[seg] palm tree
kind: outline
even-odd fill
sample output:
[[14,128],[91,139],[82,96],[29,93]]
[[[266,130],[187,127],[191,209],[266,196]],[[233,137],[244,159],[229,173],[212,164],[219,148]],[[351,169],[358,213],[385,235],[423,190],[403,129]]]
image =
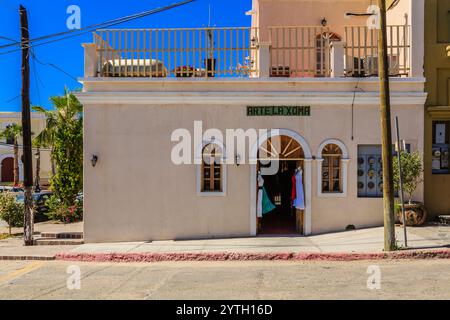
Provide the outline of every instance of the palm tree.
[[54,145],[55,137],[59,124],[64,123],[71,119],[78,118],[82,111],[82,106],[73,93],[69,92],[70,91],[66,88],[63,96],[55,96],[50,98],[54,106],[54,110],[47,110],[39,106],[33,106],[32,109],[37,112],[44,114],[46,118],[46,125],[44,130],[34,138],[33,142],[36,148],[51,148],[51,157],[52,175],[56,175],[56,169],[54,157]]
[[46,119],[46,125],[43,131],[41,131],[33,140],[33,144],[40,152],[40,148],[52,148],[51,157],[51,163],[52,175],[54,176],[56,172],[55,167],[53,156],[53,145],[55,133],[57,125],[57,115],[55,111],[49,111],[39,106],[33,106],[32,109],[45,115]]
[[14,185],[18,185],[19,183],[19,145],[18,141],[19,139],[22,135],[22,128],[19,124],[15,123],[14,124],[8,125],[5,130],[4,130],[0,133],[0,137],[5,139],[8,140],[12,140],[13,142],[14,156],[14,166],[13,170],[14,174]]

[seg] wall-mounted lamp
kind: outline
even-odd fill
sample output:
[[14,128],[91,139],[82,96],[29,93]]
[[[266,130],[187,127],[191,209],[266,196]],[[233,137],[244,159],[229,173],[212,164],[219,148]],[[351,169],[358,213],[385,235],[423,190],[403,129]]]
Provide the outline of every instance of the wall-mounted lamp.
[[239,166],[240,164],[241,157],[238,153],[235,157],[236,165]]
[[326,25],[327,27],[328,22],[326,18],[324,17],[321,21],[321,25],[325,27]]
[[92,155],[91,159],[91,163],[93,167],[95,167],[97,163],[98,159],[98,156],[94,154],[95,155]]

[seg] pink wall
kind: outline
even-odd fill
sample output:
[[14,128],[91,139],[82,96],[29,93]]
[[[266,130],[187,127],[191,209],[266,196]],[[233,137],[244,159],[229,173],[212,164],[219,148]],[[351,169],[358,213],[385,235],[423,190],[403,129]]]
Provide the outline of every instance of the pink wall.
[[254,0],[254,8],[258,11],[254,17],[254,25],[261,28],[260,38],[262,42],[268,41],[268,34],[267,27],[272,26],[320,26],[322,18],[326,18],[333,32],[338,33],[342,38],[344,35],[344,26],[361,25],[366,25],[366,17],[353,17],[349,18],[345,17],[345,13],[349,12],[356,13],[365,13],[370,4],[370,0],[323,1],[325,0]]

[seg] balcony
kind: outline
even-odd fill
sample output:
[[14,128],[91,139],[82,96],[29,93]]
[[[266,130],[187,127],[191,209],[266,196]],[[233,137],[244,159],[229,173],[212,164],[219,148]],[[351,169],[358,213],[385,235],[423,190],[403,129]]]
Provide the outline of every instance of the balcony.
[[[344,31],[343,37],[334,33],[330,27],[312,26],[287,26],[283,27],[270,27],[263,31],[268,34],[267,41],[260,41],[260,29],[251,27],[231,28],[167,29],[133,29],[101,30],[95,31],[93,44],[85,45],[85,77],[168,78],[200,78],[229,77],[251,78],[266,77],[289,78],[354,77],[370,77],[378,75],[377,30],[371,30],[364,26],[341,27]],[[388,26],[388,42],[389,74],[394,77],[410,77],[410,27],[403,25]]]

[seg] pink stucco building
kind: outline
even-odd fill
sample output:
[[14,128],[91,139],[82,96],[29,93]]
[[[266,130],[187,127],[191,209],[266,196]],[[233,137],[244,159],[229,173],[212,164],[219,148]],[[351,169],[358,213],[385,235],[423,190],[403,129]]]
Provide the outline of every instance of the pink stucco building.
[[[252,15],[252,26],[239,28],[168,29],[152,30],[101,30],[96,32],[93,43],[85,44],[85,74],[82,80],[83,92],[78,94],[85,111],[85,242],[95,242],[251,236],[278,233],[304,235],[383,225],[381,166],[377,48],[377,31],[370,28],[373,17],[360,15],[372,11],[371,1],[351,0],[255,0],[247,15]],[[423,71],[423,0],[402,0],[388,12],[388,47],[390,65],[392,113],[400,119],[402,137],[411,151],[423,152],[423,116],[425,99]],[[245,152],[239,151],[226,134],[227,130],[242,129],[247,138]],[[275,209],[260,216],[258,209],[262,195],[258,178],[263,178],[265,193]],[[298,170],[302,172],[301,189],[293,190],[293,177]],[[304,207],[292,207],[292,201],[301,192],[304,198]],[[280,167],[272,175],[264,174],[264,168],[275,163]],[[415,200],[423,200],[423,187],[419,186]],[[200,124],[204,134],[199,138],[194,135]],[[183,143],[189,147],[179,154],[176,149]],[[252,128],[263,133],[252,139]],[[98,160],[94,167],[90,160],[95,155]],[[180,133],[191,133],[189,141]],[[174,162],[174,153],[183,160]]]

